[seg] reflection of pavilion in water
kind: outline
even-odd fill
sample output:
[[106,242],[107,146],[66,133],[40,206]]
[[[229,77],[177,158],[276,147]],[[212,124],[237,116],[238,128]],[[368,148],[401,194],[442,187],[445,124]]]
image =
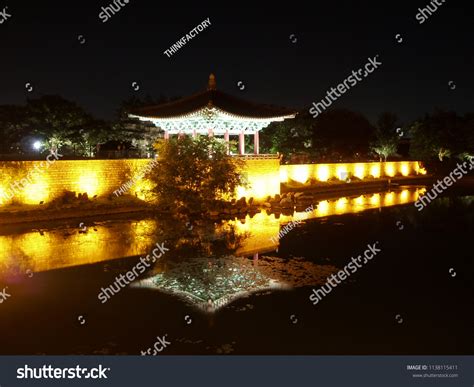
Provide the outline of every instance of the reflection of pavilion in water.
[[[10,235],[0,235],[0,277],[19,276],[27,271],[38,272],[69,267],[146,254],[155,243],[166,238],[159,230],[160,222],[154,218],[137,221],[128,221],[106,222],[90,227],[84,234],[76,228],[43,230]],[[234,226],[237,233],[244,236],[240,246],[235,253],[236,256],[250,256],[254,254],[272,251],[278,247],[273,237],[277,236],[281,225],[296,219],[304,220],[335,215],[354,213],[370,209],[410,203],[418,199],[419,189],[411,188],[392,192],[346,197],[333,200],[320,201],[314,211],[296,213],[291,216],[268,214],[263,211],[251,217],[247,215],[245,219],[228,221],[229,225]]]
[[250,293],[271,289],[283,289],[289,287],[285,283],[271,278],[264,272],[259,270],[259,266],[255,264],[259,254],[255,254],[254,263],[245,258],[228,256],[209,259],[204,257],[168,263],[165,270],[153,276],[137,282],[131,286],[136,287],[154,289],[181,297],[193,305],[204,311],[213,312],[228,304],[234,300]]

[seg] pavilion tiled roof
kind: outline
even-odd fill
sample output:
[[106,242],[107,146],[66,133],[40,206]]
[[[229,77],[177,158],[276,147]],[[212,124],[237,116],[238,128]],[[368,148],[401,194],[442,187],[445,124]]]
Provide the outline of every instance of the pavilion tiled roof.
[[184,116],[200,110],[206,107],[215,107],[236,116],[248,118],[271,118],[289,116],[293,116],[297,111],[281,107],[254,103],[228,94],[216,89],[214,76],[211,74],[207,90],[170,102],[162,104],[137,108],[130,112],[134,115],[159,119],[162,118],[176,118]]

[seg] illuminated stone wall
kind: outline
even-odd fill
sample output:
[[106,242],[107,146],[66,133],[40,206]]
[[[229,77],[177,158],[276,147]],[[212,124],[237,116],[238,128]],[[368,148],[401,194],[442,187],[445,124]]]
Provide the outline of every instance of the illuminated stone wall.
[[[20,204],[38,204],[42,201],[46,203],[58,197],[66,190],[81,193],[87,192],[88,197],[109,195],[146,168],[151,159],[125,159],[121,160],[59,160],[48,166],[46,162],[35,170],[35,165],[41,165],[39,161],[0,162],[0,205],[15,203]],[[353,163],[296,165],[284,165],[280,166],[278,157],[248,156],[243,158],[245,165],[245,175],[250,187],[238,187],[237,196],[253,197],[258,200],[280,193],[280,183],[287,183],[293,181],[309,184],[311,180],[324,182],[332,178],[336,178],[341,180],[350,175],[363,179],[370,175],[376,178],[380,177],[409,176],[426,173],[420,166],[419,162]],[[136,182],[127,193],[143,198],[143,193],[153,185],[144,178]],[[34,171],[30,176],[30,184],[26,179],[28,173]],[[16,189],[11,187],[16,184]],[[8,198],[13,194],[13,198]]]
[[237,191],[237,196],[240,197],[244,196],[248,198],[253,197],[258,200],[265,199],[268,195],[272,196],[280,193],[280,162],[277,157],[269,158],[260,158],[253,156],[244,159],[245,163],[245,175],[250,186],[247,188],[239,187]]
[[[0,205],[13,204],[38,204],[42,202],[47,203],[62,195],[65,190],[81,193],[87,192],[88,197],[109,195],[146,168],[151,161],[150,159],[125,159],[121,160],[59,160],[48,166],[46,162],[36,161],[0,162]],[[244,158],[245,164],[245,174],[251,187],[238,189],[238,197],[245,196],[260,199],[280,192],[279,171],[279,162],[278,158],[260,159],[249,158]],[[151,188],[152,184],[144,178],[136,182],[128,192],[142,199],[144,190]],[[26,180],[29,173],[31,183]],[[12,198],[8,198],[14,194]]]
[[401,176],[412,176],[427,173],[421,167],[419,161],[402,161],[400,162],[392,162],[346,163],[311,164],[291,165],[282,165],[280,168],[280,179],[281,183],[287,183],[293,181],[301,183],[308,183],[312,180],[316,181],[323,182],[333,179],[344,180],[351,175],[360,179]]
[[[48,202],[60,196],[66,190],[81,193],[87,192],[90,198],[95,195],[102,196],[110,194],[146,166],[151,161],[146,159],[129,159],[125,160],[59,160],[48,166],[45,161],[0,162],[0,204],[16,203],[21,204],[37,204],[42,201]],[[146,182],[142,181],[133,186],[131,192],[135,193]],[[29,173],[31,183],[26,180]],[[12,199],[8,198],[14,194]]]

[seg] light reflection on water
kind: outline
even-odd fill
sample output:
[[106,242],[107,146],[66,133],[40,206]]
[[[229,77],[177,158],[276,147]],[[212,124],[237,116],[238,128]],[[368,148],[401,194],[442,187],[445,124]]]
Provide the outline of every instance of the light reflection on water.
[[[153,219],[146,219],[137,221],[123,221],[105,222],[96,225],[83,232],[76,228],[67,228],[47,230],[0,236],[0,277],[19,276],[27,271],[38,272],[111,260],[120,258],[147,254],[154,244],[167,238],[167,231],[161,228],[161,220]],[[292,215],[283,215],[267,214],[264,210],[250,218],[248,214],[244,220],[233,220],[225,222],[226,226],[233,227],[237,235],[241,236],[240,246],[233,253],[238,256],[242,256],[271,251],[278,247],[274,237],[278,234],[282,225],[295,219],[304,220],[335,215],[355,213],[371,209],[411,203],[417,200],[422,189],[416,188],[409,188],[390,192],[362,195],[321,201],[312,212],[296,212]],[[216,226],[217,230],[223,226]]]

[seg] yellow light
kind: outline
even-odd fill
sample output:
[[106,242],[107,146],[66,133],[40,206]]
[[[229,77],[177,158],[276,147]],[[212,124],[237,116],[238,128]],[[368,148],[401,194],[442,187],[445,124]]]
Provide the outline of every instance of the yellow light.
[[292,177],[291,175],[292,180],[305,184],[309,177],[309,166],[307,165],[295,165],[294,167],[293,165]]
[[380,200],[381,200],[380,194],[377,193],[377,194],[372,195],[370,199],[370,204],[373,205],[378,205],[380,204]]
[[266,193],[265,181],[261,180],[253,182],[253,188],[252,186],[254,196],[259,199],[264,197],[267,196]]
[[328,165],[320,164],[322,165],[317,165],[317,169],[316,176],[318,181],[324,182],[328,180],[329,178],[329,167]]
[[89,197],[93,196],[97,194],[99,190],[99,180],[96,173],[90,172],[89,173],[83,174],[79,177],[79,179],[77,183],[77,187],[78,193],[83,193],[87,192],[87,193]]
[[385,168],[385,175],[391,177],[395,176],[395,172],[394,163],[386,163]]
[[288,173],[287,166],[283,165],[281,166],[280,167],[280,183],[287,183],[288,181]]
[[0,186],[0,204],[5,204],[7,201],[7,197],[6,192],[3,187],[4,186]]
[[400,199],[402,203],[407,202],[409,198],[409,191],[406,189],[404,189],[400,194]]
[[135,196],[142,200],[146,200],[146,193],[150,191],[153,187],[153,183],[150,181],[146,179],[142,179],[138,181],[137,181],[134,186],[132,192]]
[[373,176],[375,178],[379,178],[381,174],[381,171],[380,164],[372,164],[370,168],[370,172],[369,174]]
[[365,164],[359,163],[354,165],[354,176],[362,180],[365,176]]
[[409,164],[405,162],[402,162],[400,166],[400,173],[404,176],[408,176],[409,174]]
[[424,188],[418,188],[415,193],[414,195],[415,197],[414,199],[415,201],[419,199],[419,197],[425,194],[427,190],[423,187]]
[[394,204],[395,196],[394,192],[388,192],[390,193],[386,193],[384,197],[384,205],[386,206],[390,206]]
[[[268,196],[273,196],[280,193],[280,176],[281,170],[278,158],[274,159],[262,160],[258,159],[254,160],[250,159],[245,161],[244,169],[248,185],[247,187],[237,187],[236,194],[238,198],[245,196],[247,199],[252,197],[256,200],[261,201]],[[291,173],[291,169],[289,169],[290,175]]]
[[247,194],[247,190],[244,187],[240,186],[238,186],[236,192],[237,199],[238,198],[240,198],[245,196],[246,198]]
[[344,213],[348,202],[347,198],[343,197],[336,201],[335,208],[337,214],[342,213]]
[[42,201],[47,201],[49,195],[48,190],[49,188],[45,178],[43,177],[37,177],[33,179],[34,183],[26,185],[23,191],[23,202],[26,204],[38,204]]
[[358,197],[353,200],[354,204],[360,206],[364,205],[365,199],[363,195],[362,195]]
[[267,215],[265,211],[262,211],[256,214],[251,219],[248,214],[245,218],[245,223],[238,221],[231,220],[228,223],[235,226],[235,229],[238,235],[243,237],[243,238],[236,252],[237,255],[248,255],[260,251],[268,251],[274,249],[278,246],[278,236],[280,229],[280,224],[288,223],[292,218],[281,216],[280,219],[275,219],[274,214]]
[[322,201],[320,201],[317,206],[316,212],[318,216],[326,216],[329,212],[329,202],[326,200]]
[[412,162],[412,167],[416,175],[417,174],[419,173],[420,166],[418,162]]
[[345,164],[341,164],[336,167],[336,177],[340,180],[345,180],[348,176],[348,172],[347,165]]
[[[84,234],[70,228],[66,234],[54,230],[46,230],[42,233],[34,232],[4,236],[0,236],[0,250],[4,254],[0,254],[0,272],[5,273],[10,272],[14,273],[25,272],[28,268],[33,272],[37,272],[104,261],[125,256],[137,256],[149,251],[151,246],[156,243],[155,234],[157,227],[157,220],[144,220],[137,222],[130,222],[126,224],[108,225],[96,225],[94,229],[90,228]],[[129,241],[123,244],[124,236],[128,237]]]

